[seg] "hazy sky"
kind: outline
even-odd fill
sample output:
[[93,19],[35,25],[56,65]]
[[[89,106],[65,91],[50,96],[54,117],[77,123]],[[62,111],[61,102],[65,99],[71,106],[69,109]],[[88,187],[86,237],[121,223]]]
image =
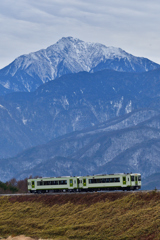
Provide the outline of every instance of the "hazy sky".
[[146,57],[160,64],[160,1],[158,0],[74,0],[0,0],[0,68],[4,67],[14,60],[18,56],[39,50],[47,47],[53,44],[63,37],[72,36],[88,42],[97,42],[105,44],[107,46],[119,47],[128,52],[136,56]]

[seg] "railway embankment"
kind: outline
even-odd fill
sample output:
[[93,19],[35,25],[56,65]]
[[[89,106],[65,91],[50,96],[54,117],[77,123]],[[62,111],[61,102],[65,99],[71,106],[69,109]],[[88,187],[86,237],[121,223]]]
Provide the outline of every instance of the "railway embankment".
[[36,195],[12,196],[0,196],[0,238],[13,238],[16,236],[23,235],[35,239],[54,239],[58,240],[79,239],[88,239],[93,240],[97,239],[102,240],[110,239],[114,240],[123,239],[143,239],[147,240],[152,239],[160,239],[160,192],[155,190],[150,192],[137,192],[133,193],[129,192],[98,193],[74,194]]

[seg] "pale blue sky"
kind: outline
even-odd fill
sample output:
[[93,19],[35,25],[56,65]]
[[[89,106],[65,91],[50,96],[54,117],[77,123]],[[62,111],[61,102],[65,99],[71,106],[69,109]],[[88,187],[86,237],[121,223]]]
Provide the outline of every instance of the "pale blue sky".
[[160,63],[160,46],[159,42],[160,38],[160,4],[159,0],[73,0],[6,0],[4,1],[0,1],[0,68],[4,67],[14,60],[18,56],[39,50],[47,47],[53,44],[63,37],[72,36],[88,42],[98,42],[110,46],[119,47],[136,56],[146,57],[156,62]]

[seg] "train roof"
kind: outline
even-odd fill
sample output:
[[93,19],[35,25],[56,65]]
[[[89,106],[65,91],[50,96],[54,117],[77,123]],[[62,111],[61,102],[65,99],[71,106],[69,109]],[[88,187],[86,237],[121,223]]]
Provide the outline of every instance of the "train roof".
[[79,178],[84,177],[90,177],[103,176],[118,175],[142,175],[139,173],[114,173],[110,174],[98,174],[92,175],[78,176],[64,176],[50,177],[44,177],[30,178],[31,179],[41,179],[56,178],[71,178],[75,177]]

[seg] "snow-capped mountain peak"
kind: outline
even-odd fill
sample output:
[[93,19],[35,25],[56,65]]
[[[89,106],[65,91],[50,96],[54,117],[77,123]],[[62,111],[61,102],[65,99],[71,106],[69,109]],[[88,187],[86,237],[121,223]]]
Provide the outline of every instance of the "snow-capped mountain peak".
[[150,60],[143,58],[139,58],[132,55],[119,48],[111,47],[107,47],[104,45],[96,43],[85,42],[76,38],[70,37],[64,37],[58,41],[54,44],[45,49],[40,50],[32,53],[23,55],[17,58],[9,65],[3,69],[0,70],[0,84],[5,87],[7,81],[7,86],[10,86],[10,91],[32,91],[34,90],[43,83],[54,79],[68,73],[76,73],[82,71],[93,72],[98,71],[104,69],[112,69],[117,71],[130,72],[141,72],[155,69],[159,67],[159,65],[150,61]]

